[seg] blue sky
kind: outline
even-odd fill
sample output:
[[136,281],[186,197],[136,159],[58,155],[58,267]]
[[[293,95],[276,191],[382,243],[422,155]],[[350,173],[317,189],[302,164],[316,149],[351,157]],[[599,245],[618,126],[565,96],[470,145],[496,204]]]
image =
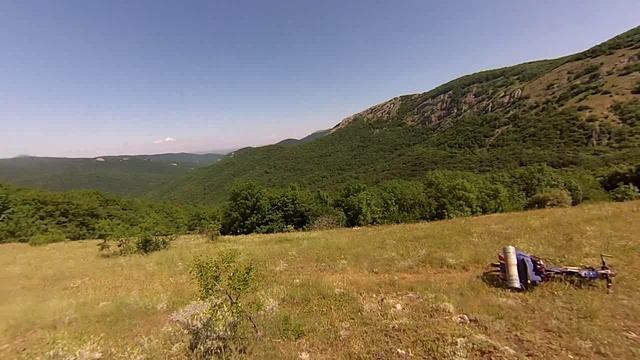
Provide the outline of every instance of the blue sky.
[[333,126],[343,118],[394,96],[425,91],[463,74],[532,60],[555,57],[583,50],[639,24],[640,4],[639,0],[431,1],[238,0],[228,1],[85,1],[55,1],[1,0],[0,5],[0,158],[22,154],[58,156],[91,156],[110,154],[213,150],[270,143]]

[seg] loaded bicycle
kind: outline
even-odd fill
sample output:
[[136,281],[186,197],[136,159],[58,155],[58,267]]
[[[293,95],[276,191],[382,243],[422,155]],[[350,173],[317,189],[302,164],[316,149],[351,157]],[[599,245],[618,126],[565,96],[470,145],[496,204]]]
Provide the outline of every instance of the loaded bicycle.
[[581,283],[591,283],[598,280],[602,280],[606,281],[607,292],[611,293],[613,285],[613,279],[616,275],[607,262],[607,258],[612,256],[601,253],[601,266],[552,266],[548,265],[540,258],[534,255],[528,254],[512,246],[506,246],[501,253],[498,254],[498,262],[491,264],[493,273],[499,273],[501,278],[506,284],[508,288],[519,290],[528,290],[544,282],[561,279]]

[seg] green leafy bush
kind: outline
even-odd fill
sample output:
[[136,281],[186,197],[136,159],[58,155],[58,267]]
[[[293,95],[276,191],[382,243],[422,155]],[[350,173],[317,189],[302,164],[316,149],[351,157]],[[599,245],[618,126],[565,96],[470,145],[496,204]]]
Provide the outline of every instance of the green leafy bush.
[[530,198],[527,204],[527,209],[539,209],[557,207],[567,207],[571,206],[572,202],[571,196],[569,192],[563,189],[547,189],[536,194]]
[[221,224],[218,222],[213,221],[215,222],[210,222],[203,226],[202,229],[202,233],[206,236],[209,241],[216,241],[221,235]]
[[133,243],[135,251],[135,253],[143,254],[144,255],[153,252],[161,250],[166,249],[170,246],[171,242],[175,240],[175,236],[156,236],[148,233],[137,237]]
[[138,254],[142,255],[146,255],[153,252],[163,250],[169,248],[170,244],[176,239],[176,235],[154,235],[150,233],[142,233],[138,235],[118,237],[109,239],[105,239],[100,243],[98,245],[100,252],[107,256],[118,256]]
[[233,358],[246,352],[250,335],[258,336],[260,333],[256,319],[257,314],[260,309],[260,302],[251,296],[257,284],[257,278],[256,269],[252,263],[241,261],[237,252],[232,251],[221,253],[217,258],[196,258],[190,270],[199,286],[201,300],[204,305],[205,312],[201,314],[197,325],[189,321],[184,321],[185,327],[190,336],[190,350],[196,358]]
[[616,188],[611,191],[611,196],[614,201],[628,201],[640,199],[640,193],[639,188],[632,184],[626,184],[620,183]]
[[57,230],[53,230],[45,233],[40,233],[33,236],[29,239],[28,243],[33,246],[37,246],[64,241],[67,240],[65,236],[61,231]]

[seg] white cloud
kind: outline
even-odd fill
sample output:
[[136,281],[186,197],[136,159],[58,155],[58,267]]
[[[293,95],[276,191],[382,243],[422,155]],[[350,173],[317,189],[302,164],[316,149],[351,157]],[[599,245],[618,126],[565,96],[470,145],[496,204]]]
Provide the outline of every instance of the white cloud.
[[176,139],[171,137],[167,137],[163,139],[159,139],[152,142],[155,144],[160,144],[164,143],[175,142],[176,140]]

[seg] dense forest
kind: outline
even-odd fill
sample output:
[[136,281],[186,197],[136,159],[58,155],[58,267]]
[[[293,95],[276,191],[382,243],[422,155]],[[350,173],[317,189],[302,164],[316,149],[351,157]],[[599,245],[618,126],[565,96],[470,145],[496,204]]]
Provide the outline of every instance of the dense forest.
[[35,244],[67,240],[96,239],[105,239],[113,237],[127,237],[147,235],[162,236],[192,232],[202,230],[210,221],[218,221],[218,216],[213,209],[134,199],[127,199],[100,193],[95,191],[51,192],[39,190],[19,188],[0,184],[0,242],[12,241],[29,242]]
[[357,182],[349,183],[333,193],[291,185],[287,188],[267,188],[254,182],[239,182],[234,185],[227,201],[218,206],[189,206],[170,203],[118,198],[93,191],[81,191],[57,193],[0,185],[0,242],[17,241],[39,244],[67,240],[96,239],[112,240],[135,239],[155,239],[177,234],[194,233],[208,234],[213,240],[219,234],[238,234],[279,232],[434,220],[528,209],[577,205],[584,201],[611,199],[621,201],[639,199],[640,167],[619,167],[594,182],[587,176],[562,172],[547,166],[531,166],[509,171],[481,174],[465,171],[431,171],[419,181],[393,180],[370,186]]
[[64,158],[23,156],[6,159],[0,159],[0,182],[10,183],[17,186],[42,188],[46,190],[59,191],[88,189],[126,196],[143,196],[152,190],[166,183],[186,174],[194,169],[214,164],[221,159],[224,155],[215,154],[165,153],[152,155],[137,155],[105,156],[93,158]]

